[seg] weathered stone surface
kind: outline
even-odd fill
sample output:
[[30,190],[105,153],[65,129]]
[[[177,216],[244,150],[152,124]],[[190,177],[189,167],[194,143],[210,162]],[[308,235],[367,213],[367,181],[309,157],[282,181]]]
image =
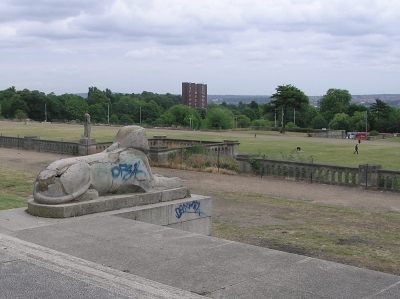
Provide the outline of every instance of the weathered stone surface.
[[144,128],[137,126],[127,126],[120,129],[113,144],[103,152],[96,154],[59,160],[52,163],[44,170],[40,172],[35,182],[33,195],[35,202],[43,204],[61,204],[74,201],[80,201],[89,200],[95,198],[96,194],[103,195],[120,193],[148,192],[154,189],[159,190],[181,187],[183,183],[177,178],[166,178],[152,174],[148,160],[147,155],[149,147]]
[[[190,192],[184,187],[169,190],[153,191],[145,193],[135,193],[115,195],[98,197],[89,201],[76,201],[57,205],[47,204],[42,204],[37,202],[32,198],[28,200],[28,213],[35,216],[54,218],[64,218],[73,217],[96,213],[110,211],[139,206],[153,204],[162,202],[162,193],[166,191],[169,192],[169,200],[175,200],[184,198]],[[84,195],[90,197],[90,193]]]

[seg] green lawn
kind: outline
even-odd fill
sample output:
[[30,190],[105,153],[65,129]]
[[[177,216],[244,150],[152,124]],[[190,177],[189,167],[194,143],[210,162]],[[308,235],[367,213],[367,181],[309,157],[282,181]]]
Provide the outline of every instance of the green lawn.
[[[239,140],[239,153],[259,154],[274,159],[285,159],[291,156],[298,160],[349,166],[357,166],[361,164],[380,164],[386,169],[400,169],[400,143],[398,138],[373,141],[362,142],[359,149],[360,155],[353,155],[355,140],[314,138],[308,137],[304,133],[289,133],[282,135],[277,132],[263,131],[224,131],[218,132],[157,129],[147,129],[148,138],[157,135],[165,135],[170,138],[177,138],[221,141],[226,139],[231,140]],[[0,121],[0,133],[9,136],[23,136],[32,135],[50,139],[78,141],[83,132],[83,126],[74,124],[29,123]],[[112,141],[119,127],[109,126],[92,126],[92,137],[101,142]],[[299,154],[295,152],[297,145],[303,149]]]
[[26,206],[27,197],[32,194],[34,175],[28,171],[29,172],[16,171],[8,168],[0,167],[0,210],[22,207]]

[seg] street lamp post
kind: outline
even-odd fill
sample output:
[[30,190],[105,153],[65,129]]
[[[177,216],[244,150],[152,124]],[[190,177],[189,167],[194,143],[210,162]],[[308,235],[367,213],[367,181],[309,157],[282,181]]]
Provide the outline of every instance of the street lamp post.
[[189,121],[190,129],[192,129],[192,117],[189,117]]
[[107,116],[107,120],[108,126],[110,123],[110,114],[109,116],[110,112],[110,103],[108,103]]
[[234,128],[237,128],[237,120],[239,116],[235,115],[234,118]]
[[45,103],[45,122],[47,122],[47,103]]
[[296,111],[294,107],[294,117],[293,115],[294,120],[294,124],[296,124]]

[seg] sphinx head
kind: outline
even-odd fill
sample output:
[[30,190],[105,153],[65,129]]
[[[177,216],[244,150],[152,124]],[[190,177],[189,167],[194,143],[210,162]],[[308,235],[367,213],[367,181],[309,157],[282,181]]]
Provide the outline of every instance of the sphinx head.
[[124,148],[133,148],[142,151],[146,153],[149,151],[149,147],[147,138],[145,133],[145,129],[142,127],[133,125],[131,126],[125,126],[121,128],[118,132],[114,141],[119,143],[119,147]]

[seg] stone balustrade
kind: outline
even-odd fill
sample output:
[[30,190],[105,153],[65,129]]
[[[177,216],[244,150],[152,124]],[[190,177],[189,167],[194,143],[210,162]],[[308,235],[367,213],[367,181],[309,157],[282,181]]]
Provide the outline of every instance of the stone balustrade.
[[70,155],[78,155],[78,143],[62,141],[48,140],[43,140],[35,136],[15,137],[4,136],[0,136],[0,147],[22,149],[43,152],[47,152],[63,154]]
[[400,191],[400,172],[396,171],[385,170],[381,170],[379,171],[378,172],[378,188],[380,189],[392,191]]
[[291,161],[286,161],[266,159],[259,157],[253,157],[246,155],[239,155],[235,158],[238,159],[240,171],[244,173],[255,173],[262,176],[270,176],[282,178],[290,180],[301,181],[306,181],[312,183],[317,183],[348,186],[359,186],[367,188],[394,191],[400,191],[400,172],[396,171],[382,170],[380,165],[359,165],[359,167],[349,167],[321,164]]

